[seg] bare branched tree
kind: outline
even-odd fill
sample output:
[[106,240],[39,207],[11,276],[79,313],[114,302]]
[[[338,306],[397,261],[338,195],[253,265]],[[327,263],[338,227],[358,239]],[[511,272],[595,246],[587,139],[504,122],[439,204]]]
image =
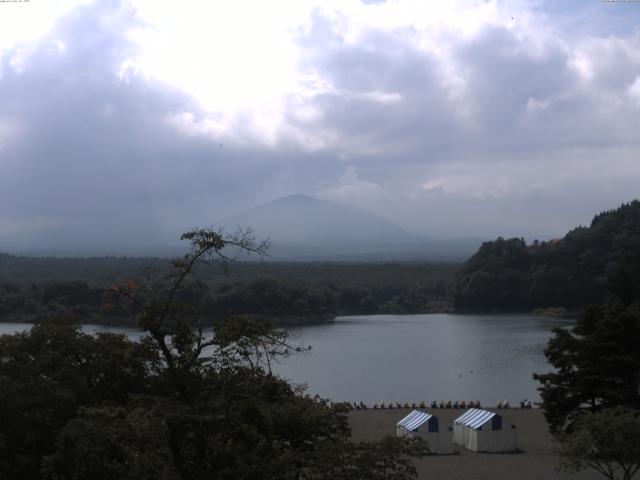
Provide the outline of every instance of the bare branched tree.
[[[257,240],[252,229],[238,229],[230,235],[221,229],[201,228],[183,234],[180,239],[189,242],[189,251],[182,257],[172,261],[170,270],[157,284],[147,281],[127,280],[114,285],[109,290],[112,303],[121,298],[127,299],[136,310],[139,326],[150,335],[160,349],[168,370],[173,377],[178,378],[209,359],[201,354],[209,347],[221,347],[229,354],[232,342],[228,332],[222,346],[213,333],[207,337],[195,305],[180,300],[180,294],[188,278],[195,274],[196,269],[201,266],[220,266],[226,273],[231,263],[243,256],[252,254],[263,258],[268,252],[269,240]],[[235,346],[235,353],[244,352],[244,360],[256,366],[256,360],[263,360],[268,356],[267,367],[270,368],[270,355],[280,354],[292,347],[286,344],[286,335],[277,330],[270,329],[262,332],[254,331],[256,347],[249,352],[246,338],[240,337],[235,339],[241,342]]]

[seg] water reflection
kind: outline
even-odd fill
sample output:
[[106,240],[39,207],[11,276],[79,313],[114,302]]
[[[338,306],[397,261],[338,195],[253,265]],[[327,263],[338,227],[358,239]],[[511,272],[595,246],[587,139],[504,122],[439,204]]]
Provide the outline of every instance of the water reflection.
[[532,378],[532,372],[547,372],[550,368],[542,352],[554,326],[570,326],[572,322],[524,315],[457,315],[433,314],[428,315],[385,315],[350,317],[339,317],[333,324],[295,329],[296,341],[313,346],[312,355],[303,358],[291,357],[277,366],[280,374],[293,382],[308,383],[310,392],[336,400],[359,401],[400,401],[452,399],[478,399],[485,403],[493,403],[504,398],[514,403],[524,398],[538,400],[537,385]]
[[[338,401],[416,401],[477,399],[488,405],[506,399],[513,404],[525,398],[535,400],[539,398],[531,373],[550,371],[542,352],[554,326],[569,327],[570,321],[519,315],[466,315],[430,314],[426,315],[386,315],[339,317],[332,323],[290,329],[294,342],[312,346],[312,351],[292,356],[278,363],[275,368],[279,374],[295,383],[308,383],[310,393]],[[139,339],[143,333],[135,329],[84,325],[83,330],[90,333],[105,331],[125,334],[134,339]],[[0,324],[0,333],[15,333],[30,328],[29,324]]]

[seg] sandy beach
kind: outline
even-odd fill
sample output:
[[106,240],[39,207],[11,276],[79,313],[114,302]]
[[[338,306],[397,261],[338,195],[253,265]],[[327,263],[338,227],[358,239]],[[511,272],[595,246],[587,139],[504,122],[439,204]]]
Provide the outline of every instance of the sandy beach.
[[[596,471],[584,471],[577,474],[558,472],[556,468],[559,462],[559,458],[554,449],[553,439],[549,433],[542,411],[538,409],[525,410],[511,409],[507,410],[496,410],[517,427],[519,452],[506,454],[486,453],[477,453],[466,450],[462,446],[455,445],[456,453],[452,455],[431,456],[415,461],[421,479],[456,480],[497,480],[501,479],[534,480],[594,480],[602,478]],[[411,409],[353,410],[349,415],[354,441],[377,440],[388,434],[395,435],[395,423],[409,413]],[[441,424],[451,426],[454,419],[467,410],[461,409],[419,409],[438,416]]]

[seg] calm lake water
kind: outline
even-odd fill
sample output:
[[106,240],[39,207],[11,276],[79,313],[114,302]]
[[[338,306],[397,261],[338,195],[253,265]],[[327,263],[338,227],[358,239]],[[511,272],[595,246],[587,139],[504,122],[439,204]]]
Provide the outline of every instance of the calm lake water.
[[[569,321],[521,315],[473,315],[427,314],[423,315],[385,315],[338,317],[334,323],[292,329],[293,342],[313,347],[309,353],[292,356],[280,362],[275,368],[281,376],[295,383],[307,383],[310,392],[335,401],[418,401],[475,399],[489,406],[499,400],[509,400],[513,405],[525,397],[532,401],[539,399],[532,373],[551,370],[542,352],[554,326],[571,326]],[[29,328],[23,324],[0,324],[0,333],[11,333]],[[123,329],[110,329],[124,332],[139,339],[139,331]],[[84,330],[93,332],[105,329],[99,326],[87,325]]]

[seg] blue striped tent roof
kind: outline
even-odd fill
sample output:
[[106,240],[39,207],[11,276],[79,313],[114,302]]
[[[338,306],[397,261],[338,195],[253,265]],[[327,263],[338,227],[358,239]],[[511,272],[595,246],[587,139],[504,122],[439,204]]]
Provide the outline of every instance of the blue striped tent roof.
[[411,413],[402,419],[396,425],[401,426],[410,431],[416,431],[420,426],[429,421],[432,416],[428,413],[415,410],[414,409]]
[[461,425],[467,426],[474,429],[479,429],[483,425],[489,421],[496,416],[496,413],[480,409],[470,409],[461,416],[456,419],[454,423]]

